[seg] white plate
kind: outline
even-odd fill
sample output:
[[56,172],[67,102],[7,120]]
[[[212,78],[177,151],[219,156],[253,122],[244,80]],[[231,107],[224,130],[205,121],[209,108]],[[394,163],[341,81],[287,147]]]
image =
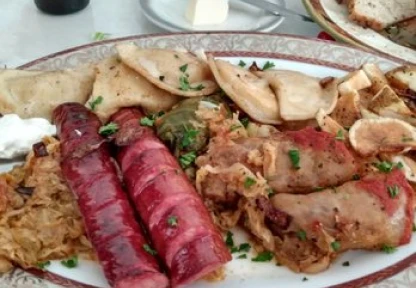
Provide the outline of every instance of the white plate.
[[[273,61],[278,68],[295,70],[319,77],[332,76],[341,76],[367,62],[378,63],[382,69],[387,70],[397,66],[398,62],[379,55],[338,44],[297,37],[272,34],[242,33],[189,33],[181,34],[142,36],[111,40],[75,48],[45,57],[23,66],[20,68],[50,70],[68,68],[98,60],[115,53],[114,44],[121,42],[134,42],[141,47],[176,48],[184,48],[193,52],[202,48],[208,51],[216,51],[215,55],[238,64],[240,59],[248,63],[255,60],[260,66],[268,60]],[[389,255],[378,252],[355,251],[346,253],[334,262],[330,269],[317,275],[296,274],[283,267],[277,267],[271,263],[254,263],[249,260],[235,259],[226,266],[226,280],[216,283],[198,282],[188,287],[193,288],[243,288],[260,287],[264,288],[287,287],[305,288],[334,286],[346,288],[359,287],[379,281],[408,267],[406,275],[416,274],[416,269],[410,265],[416,261],[416,237],[410,244],[399,248],[397,252]],[[55,287],[44,279],[66,287],[86,287],[84,284],[100,287],[108,287],[99,264],[83,261],[78,268],[68,269],[56,262],[48,268],[51,273],[35,276],[18,269],[9,274],[0,276],[0,287],[27,288],[38,288]],[[404,279],[389,280],[389,283],[405,283],[403,287],[411,287],[409,278]],[[10,169],[10,165],[0,163],[0,170],[4,171]],[[236,243],[242,243],[244,235],[235,238]],[[350,268],[340,265],[345,261],[350,261]],[[309,281],[301,281],[306,276]]]
[[[143,12],[147,19],[156,25],[170,32],[191,31],[255,31],[268,32],[274,30],[283,22],[284,18],[279,16],[275,16],[262,10],[237,0],[230,0],[230,8],[228,18],[224,23],[217,25],[193,26],[184,18],[188,0],[140,0],[140,4]],[[285,5],[284,0],[272,0],[270,1],[281,5]],[[224,1],[222,0],[210,0],[213,1]]]

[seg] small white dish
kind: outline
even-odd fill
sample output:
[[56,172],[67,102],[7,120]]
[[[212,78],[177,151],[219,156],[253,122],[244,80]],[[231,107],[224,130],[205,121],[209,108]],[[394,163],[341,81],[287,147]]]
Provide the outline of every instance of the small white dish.
[[[194,26],[187,21],[185,17],[185,13],[187,6],[188,0],[139,0],[143,12],[147,19],[156,25],[163,29],[171,32],[192,31],[249,31],[270,32],[279,26],[283,21],[285,17],[275,16],[263,10],[237,0],[230,0],[230,7],[228,17],[224,23],[217,25]],[[270,2],[282,5],[286,5],[284,0],[271,0]],[[211,0],[215,2],[220,0]]]

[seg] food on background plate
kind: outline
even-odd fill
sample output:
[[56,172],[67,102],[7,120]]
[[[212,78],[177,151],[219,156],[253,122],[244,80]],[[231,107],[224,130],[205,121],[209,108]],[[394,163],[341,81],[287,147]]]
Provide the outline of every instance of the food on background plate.
[[95,259],[95,252],[85,234],[82,217],[73,195],[67,186],[60,167],[60,144],[55,138],[47,137],[38,146],[43,146],[45,154],[36,155],[34,151],[30,152],[23,166],[17,166],[10,172],[0,175],[0,273],[4,273],[11,269],[15,264],[25,268],[45,269],[50,260],[70,259],[76,256],[87,259]]
[[414,0],[345,0],[337,0],[338,3],[346,6],[349,19],[358,25],[364,28],[370,28],[377,32],[384,37],[397,44],[412,49],[416,49],[416,39],[414,35],[416,35],[416,4]]
[[389,26],[380,33],[392,41],[400,45],[414,49],[416,49],[416,37],[414,36],[416,33],[416,17],[412,18],[390,26]]
[[416,16],[416,5],[414,0],[396,0],[392,1],[380,0],[348,0],[349,18],[364,27],[368,27],[378,31],[382,30],[389,26],[410,18]]
[[116,46],[119,56],[123,63],[139,73],[149,81],[158,87],[175,95],[187,97],[206,96],[218,91],[218,86],[207,63],[188,52],[160,49],[142,49],[132,44],[124,44]]
[[167,148],[157,137],[155,133],[148,127],[140,125],[140,119],[144,116],[137,109],[127,108],[121,110],[112,117],[111,121],[118,125],[119,129],[115,136],[115,143],[120,148],[117,159],[124,177],[126,188],[146,228],[158,254],[168,268],[172,287],[177,287],[191,283],[219,269],[226,263],[231,260],[231,256],[219,232],[212,222],[208,212],[195,189],[181,169],[180,165]]
[[51,121],[52,112],[54,108],[60,104],[67,102],[74,102],[85,103],[91,93],[95,75],[93,67],[89,66],[73,70],[51,71],[29,71],[5,69],[0,69],[0,114],[16,114],[23,118],[44,118]]
[[[294,71],[274,70],[274,63],[268,60],[261,69],[254,63],[249,67],[241,60],[238,66],[209,56],[204,61],[190,53],[158,49],[144,49],[125,44],[117,46],[118,56],[102,60],[84,77],[72,82],[79,92],[79,83],[91,83],[88,94],[81,101],[77,92],[63,104],[56,108],[54,115],[61,147],[53,138],[46,138],[43,144],[35,145],[24,166],[1,175],[0,217],[26,217],[39,212],[53,223],[63,218],[54,210],[61,200],[46,207],[30,204],[32,200],[50,202],[50,193],[66,200],[65,219],[76,219],[70,223],[60,222],[60,231],[76,231],[53,241],[59,254],[45,254],[46,245],[38,254],[12,254],[14,250],[0,250],[0,267],[4,272],[12,266],[33,267],[39,261],[68,258],[76,254],[93,256],[95,252],[109,282],[113,287],[179,287],[201,278],[218,280],[224,277],[223,265],[231,260],[230,253],[248,252],[252,246],[257,254],[251,261],[278,261],[296,272],[315,273],[325,270],[340,253],[352,249],[384,250],[389,253],[409,241],[415,203],[408,181],[415,182],[416,165],[414,128],[416,124],[413,67],[401,67],[384,74],[377,65],[367,64],[341,78],[325,77],[321,79]],[[241,247],[235,246],[229,229],[242,226],[250,236],[250,242]],[[38,83],[33,87],[51,87],[49,73],[68,76],[66,72],[29,72],[28,80],[40,74],[46,83]],[[66,81],[53,84],[48,94],[69,86]],[[0,221],[0,231],[7,231],[16,223]],[[40,180],[32,182],[32,175],[42,175]],[[15,249],[27,244],[16,241]],[[69,196],[72,189],[78,204]],[[224,239],[217,229],[225,234]]]
[[17,114],[8,114],[0,117],[0,131],[2,132],[2,136],[0,139],[0,159],[11,159],[26,155],[32,150],[32,145],[41,141],[45,136],[54,136],[56,133],[56,127],[50,124],[48,120],[41,118],[21,119]]
[[[176,103],[180,100],[180,97],[171,94],[157,87],[148,81],[142,76],[130,68],[115,57],[111,57],[100,62],[96,65],[96,79],[94,83],[93,90],[90,99],[86,102],[87,107],[92,108],[103,123],[107,122],[111,115],[115,113],[121,108],[125,107],[140,106],[149,112],[156,112],[168,110]],[[101,99],[99,105],[94,105],[97,101],[97,99]]]
[[143,287],[154,288],[158,287],[162,288],[170,286],[166,276],[160,272],[160,268],[152,250],[145,238],[140,226],[136,221],[134,212],[124,191],[115,165],[110,155],[108,146],[103,137],[98,134],[101,123],[96,115],[79,103],[67,103],[59,106],[54,110],[53,118],[58,128],[58,136],[60,140],[62,157],[61,165],[64,178],[77,199],[78,204],[83,217],[87,234],[95,250],[106,277],[110,284],[118,288]]

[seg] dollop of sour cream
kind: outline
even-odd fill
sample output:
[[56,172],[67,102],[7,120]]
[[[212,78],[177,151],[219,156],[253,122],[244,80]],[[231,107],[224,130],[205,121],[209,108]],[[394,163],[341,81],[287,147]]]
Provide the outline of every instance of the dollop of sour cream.
[[22,119],[17,114],[7,114],[0,118],[0,159],[11,159],[16,157],[25,155],[32,149],[32,145],[42,140],[46,136],[52,136],[56,134],[56,126],[51,124],[48,120],[40,118]]

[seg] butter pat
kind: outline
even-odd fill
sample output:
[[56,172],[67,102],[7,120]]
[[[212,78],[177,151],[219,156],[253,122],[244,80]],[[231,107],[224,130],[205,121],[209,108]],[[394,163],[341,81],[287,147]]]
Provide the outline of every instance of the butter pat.
[[191,24],[195,26],[202,25],[211,25],[220,24],[224,22],[227,18],[228,14],[229,6],[228,0],[189,0],[188,7],[186,13],[186,18]]

